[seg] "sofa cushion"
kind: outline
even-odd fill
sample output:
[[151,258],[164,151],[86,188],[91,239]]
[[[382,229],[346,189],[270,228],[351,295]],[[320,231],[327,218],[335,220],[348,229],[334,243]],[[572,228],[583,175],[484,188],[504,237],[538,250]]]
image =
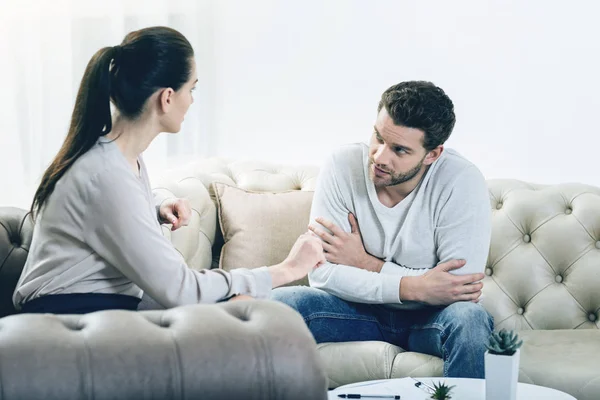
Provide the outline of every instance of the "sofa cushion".
[[[221,250],[219,267],[225,270],[229,270],[241,267],[250,268],[276,264],[284,260],[298,237],[307,230],[311,205],[314,192],[300,191],[293,191],[274,193],[254,192],[241,189],[221,183],[214,183],[213,187],[217,203],[219,223],[223,234],[224,244]],[[291,285],[308,284],[306,279],[291,283]]]
[[392,367],[391,378],[418,377],[439,377],[443,376],[443,362],[441,358],[434,356],[421,353],[407,351],[398,354],[395,358]]
[[598,356],[600,352],[600,331],[596,329],[538,330],[524,331],[518,332],[524,342],[521,352],[519,381],[557,389],[569,393],[578,399],[597,399],[600,392],[600,380]]
[[335,388],[339,386],[357,382],[390,378],[390,373],[395,357],[404,350],[397,346],[385,342],[377,341],[364,341],[362,342],[324,343],[318,344],[319,353],[324,364],[329,381],[329,388]]

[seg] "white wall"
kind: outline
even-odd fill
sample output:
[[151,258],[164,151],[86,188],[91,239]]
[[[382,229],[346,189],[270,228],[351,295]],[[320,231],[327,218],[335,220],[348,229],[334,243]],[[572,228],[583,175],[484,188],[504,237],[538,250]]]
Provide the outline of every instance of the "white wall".
[[0,205],[28,206],[42,173],[58,149],[67,129],[78,83],[90,56],[100,47],[119,43],[127,31],[161,23],[181,30],[194,45],[200,78],[194,102],[180,136],[160,136],[145,156],[152,177],[172,163],[213,155],[291,163],[320,163],[337,145],[369,140],[380,94],[388,87],[403,80],[427,79],[441,86],[455,102],[458,123],[448,144],[475,162],[487,178],[513,178],[542,183],[576,181],[600,186],[600,174],[596,173],[596,151],[600,146],[596,117],[600,102],[600,26],[597,22],[600,6],[596,0],[302,0],[69,0],[0,0],[0,75],[4,79],[0,107]]
[[432,81],[444,89],[455,102],[458,123],[448,144],[476,163],[487,178],[515,178],[541,183],[572,181],[600,185],[600,175],[595,168],[600,141],[596,117],[600,102],[600,26],[597,22],[600,6],[596,1],[489,1],[475,0],[405,1],[327,0],[283,1],[269,0],[233,1],[214,1],[214,90],[213,153],[234,158],[255,158],[287,162],[319,162],[340,143],[368,140],[376,114],[376,106],[382,91],[399,81],[419,79]]

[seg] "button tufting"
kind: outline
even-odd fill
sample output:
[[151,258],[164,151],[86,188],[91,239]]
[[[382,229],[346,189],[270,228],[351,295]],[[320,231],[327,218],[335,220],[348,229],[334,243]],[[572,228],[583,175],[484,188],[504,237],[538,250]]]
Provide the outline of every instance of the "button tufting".
[[80,323],[78,323],[74,325],[72,325],[68,323],[64,323],[65,328],[66,328],[73,331],[80,331],[84,329],[84,325]]
[[563,277],[561,275],[557,275],[555,278],[555,281],[558,283],[562,283],[563,281]]
[[519,315],[523,315],[524,313],[524,309],[522,308],[518,308],[517,312]]
[[600,249],[600,241],[597,241],[595,245],[597,249]]
[[170,321],[166,321],[161,319],[159,323],[159,326],[162,328],[169,328],[171,326],[171,322]]
[[20,247],[21,245],[21,241],[19,235],[15,234],[16,235],[11,235],[10,241],[11,239],[11,244],[15,247]]
[[566,209],[565,212],[567,215],[572,213],[572,209],[570,207]]
[[523,241],[527,243],[529,243],[531,240],[531,238],[529,234],[525,234],[523,237]]
[[594,313],[590,313],[588,316],[588,318],[591,322],[595,322],[597,318],[597,317]]
[[498,204],[497,202],[496,209],[499,210],[503,207],[503,205],[500,201]]
[[492,268],[489,268],[489,267],[485,269],[485,273],[487,276],[491,276],[493,272]]

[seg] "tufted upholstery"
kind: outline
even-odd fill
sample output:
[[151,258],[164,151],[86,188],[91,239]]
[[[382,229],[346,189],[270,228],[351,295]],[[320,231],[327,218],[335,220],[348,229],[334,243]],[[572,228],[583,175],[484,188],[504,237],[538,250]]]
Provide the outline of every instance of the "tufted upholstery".
[[0,319],[0,398],[4,400],[19,399],[187,399],[326,399],[326,379],[312,338],[301,317],[282,304],[264,301],[253,301],[179,307],[165,311],[104,311],[80,316],[70,315],[32,314],[14,315]]
[[485,283],[486,306],[495,318],[496,324],[499,328],[526,330],[535,329],[598,329],[600,325],[598,318],[600,307],[600,205],[600,188],[578,184],[568,184],[548,186],[534,185],[512,180],[498,180],[489,182],[491,205],[493,210],[493,231]]
[[[513,180],[489,180],[490,204],[493,210],[493,231],[484,289],[485,306],[494,317],[497,328],[518,329],[525,342],[521,354],[520,381],[562,389],[581,400],[597,400],[600,392],[600,365],[594,356],[600,353],[600,335],[598,318],[600,309],[600,189],[582,184],[535,185]],[[258,161],[236,161],[220,159],[208,159],[167,171],[153,182],[156,194],[162,197],[176,196],[189,198],[194,210],[191,225],[172,233],[165,227],[164,234],[170,238],[192,268],[208,268],[215,265],[213,255],[218,255],[222,244],[211,185],[216,181],[256,191],[314,190],[319,168],[312,166],[280,166]],[[325,343],[318,346],[327,371],[330,387],[364,380],[413,376],[440,376],[443,364],[439,358],[412,352],[381,342],[356,343]],[[25,257],[32,228],[23,213],[16,215],[14,210],[0,209],[0,311],[6,310],[6,289],[13,287]],[[0,347],[5,333],[4,319],[0,321]],[[21,231],[20,246],[12,246]],[[0,375],[4,357],[0,348]],[[269,341],[279,334],[274,331]]]
[[12,295],[26,260],[33,232],[33,224],[31,219],[26,211],[14,208],[0,208],[0,318],[6,315],[14,314],[16,311],[12,303]]
[[[484,288],[485,306],[495,319],[496,328],[518,329],[526,342],[522,351],[520,381],[563,389],[580,399],[597,399],[600,392],[600,366],[590,354],[600,353],[600,289],[600,188],[580,184],[536,185],[514,180],[489,180],[490,204],[493,211],[493,230]],[[314,190],[319,168],[312,166],[285,166],[256,161],[236,161],[212,158],[167,171],[155,184],[167,191],[185,184],[190,196],[213,196],[210,184],[216,181],[255,191]],[[326,343],[318,345],[325,362],[331,387],[363,380],[412,376],[438,376],[443,372],[440,358],[406,351],[396,346],[378,342],[358,343]],[[200,224],[200,236],[210,237],[208,233],[217,232],[213,239],[202,243],[205,252],[218,256],[222,242],[218,228],[207,223],[216,219],[215,205],[206,203],[207,208],[199,213],[215,214],[214,218],[204,217],[205,224]],[[210,268],[206,259],[201,268]]]

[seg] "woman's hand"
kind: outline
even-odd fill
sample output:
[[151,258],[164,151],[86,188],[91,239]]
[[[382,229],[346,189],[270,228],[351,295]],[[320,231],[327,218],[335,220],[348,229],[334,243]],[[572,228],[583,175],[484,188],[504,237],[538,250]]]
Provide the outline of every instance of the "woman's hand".
[[161,219],[172,224],[171,230],[174,231],[183,226],[187,226],[191,219],[191,207],[189,201],[184,198],[171,198],[166,200],[160,205],[159,214]]
[[272,286],[277,287],[303,278],[313,269],[326,262],[325,256],[323,252],[322,241],[315,235],[311,233],[303,233],[296,241],[286,259],[280,264],[270,267],[273,282]]

